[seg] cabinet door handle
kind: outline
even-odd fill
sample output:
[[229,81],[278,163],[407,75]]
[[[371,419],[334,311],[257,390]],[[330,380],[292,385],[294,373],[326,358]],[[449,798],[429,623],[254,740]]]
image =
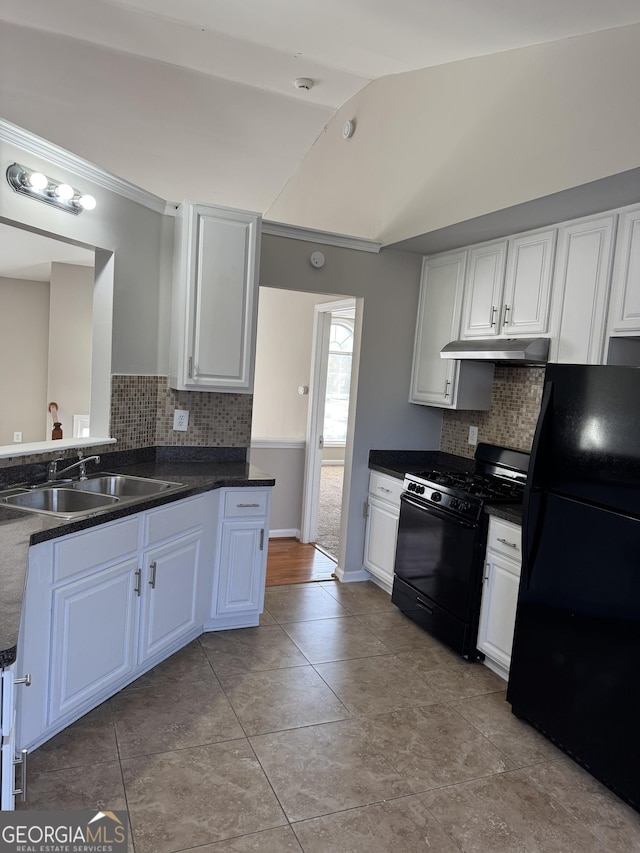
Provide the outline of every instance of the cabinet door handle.
[[155,560],[150,564],[151,574],[151,579],[149,580],[149,584],[153,590],[156,586],[156,575],[157,565]]
[[138,568],[134,573],[136,577],[136,584],[134,588],[134,592],[137,596],[141,596],[141,580],[142,570]]
[[17,679],[14,680],[14,685],[20,684],[24,684],[27,687],[31,686],[32,681],[30,672],[25,677]]
[[260,529],[260,535],[259,548],[261,551],[264,550],[264,529]]
[[238,503],[236,508],[259,508],[261,504],[257,503]]
[[510,305],[505,304],[504,308],[502,325],[506,325],[507,321],[507,316],[511,309]]
[[488,581],[490,568],[489,564],[488,562],[485,566],[485,570],[486,572],[483,578],[483,583]]
[[518,548],[517,543],[514,543],[507,540],[503,538],[497,537],[497,541],[509,547],[514,548]]
[[193,358],[190,356],[188,359],[188,378],[193,378]]
[[491,310],[490,325],[492,327],[496,325],[496,318],[497,312],[498,310],[496,306],[492,306]]
[[449,386],[451,385],[451,381],[450,380],[446,380],[445,382],[445,386],[444,395],[445,398],[449,396]]
[[22,802],[26,802],[27,792],[27,750],[25,748],[21,752],[21,758],[12,760],[14,767],[20,765],[21,769],[21,777],[20,788],[14,788],[13,793],[14,796],[21,796]]

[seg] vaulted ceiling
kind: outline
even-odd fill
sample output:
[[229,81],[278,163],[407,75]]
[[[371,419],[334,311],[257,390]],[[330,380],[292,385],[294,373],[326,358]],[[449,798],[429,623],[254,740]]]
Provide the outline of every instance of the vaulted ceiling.
[[[0,113],[6,118],[165,198],[178,201],[187,197],[267,212],[337,109],[375,78],[639,22],[639,0],[535,0],[218,0],[0,0]],[[311,90],[295,88],[296,78],[312,79]]]

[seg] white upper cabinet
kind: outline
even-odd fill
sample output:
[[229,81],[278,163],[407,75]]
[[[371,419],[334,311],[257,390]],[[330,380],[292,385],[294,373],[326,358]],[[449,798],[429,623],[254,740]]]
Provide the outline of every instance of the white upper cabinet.
[[560,227],[554,278],[551,330],[551,340],[549,358],[550,362],[582,364],[603,364],[607,306],[616,220],[614,214],[564,225]]
[[258,214],[205,205],[184,202],[177,211],[170,362],[170,384],[173,389],[250,393],[253,388],[258,285],[259,242],[261,219]]
[[449,342],[459,337],[462,296],[467,252],[463,251],[431,258],[425,258],[423,262],[410,394],[410,402],[447,408],[459,408],[481,410],[489,410],[494,369],[492,364],[460,361],[440,358],[440,351]]
[[640,205],[624,210],[620,215],[618,227],[618,240],[615,255],[611,294],[609,321],[609,333],[638,333],[640,329]]
[[463,337],[474,338],[484,336],[494,336],[499,334],[504,283],[507,241],[475,247],[469,250],[469,260],[464,295]]
[[548,333],[550,298],[556,231],[552,230],[530,233],[512,237],[507,240],[470,248],[464,298],[462,338],[474,338],[500,336],[515,337]]

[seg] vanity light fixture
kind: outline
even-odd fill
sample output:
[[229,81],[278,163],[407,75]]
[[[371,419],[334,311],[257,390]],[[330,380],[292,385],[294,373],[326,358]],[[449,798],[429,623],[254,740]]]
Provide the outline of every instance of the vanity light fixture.
[[94,197],[80,192],[64,182],[58,182],[37,171],[28,168],[19,164],[15,163],[9,166],[6,173],[7,181],[14,191],[27,196],[44,202],[67,212],[77,215],[84,210],[93,210],[96,206],[96,201]]

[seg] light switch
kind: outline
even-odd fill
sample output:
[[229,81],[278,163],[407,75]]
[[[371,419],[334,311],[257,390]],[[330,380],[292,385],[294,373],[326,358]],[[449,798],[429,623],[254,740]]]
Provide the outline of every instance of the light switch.
[[468,443],[471,445],[478,445],[478,426],[470,426],[468,436]]

